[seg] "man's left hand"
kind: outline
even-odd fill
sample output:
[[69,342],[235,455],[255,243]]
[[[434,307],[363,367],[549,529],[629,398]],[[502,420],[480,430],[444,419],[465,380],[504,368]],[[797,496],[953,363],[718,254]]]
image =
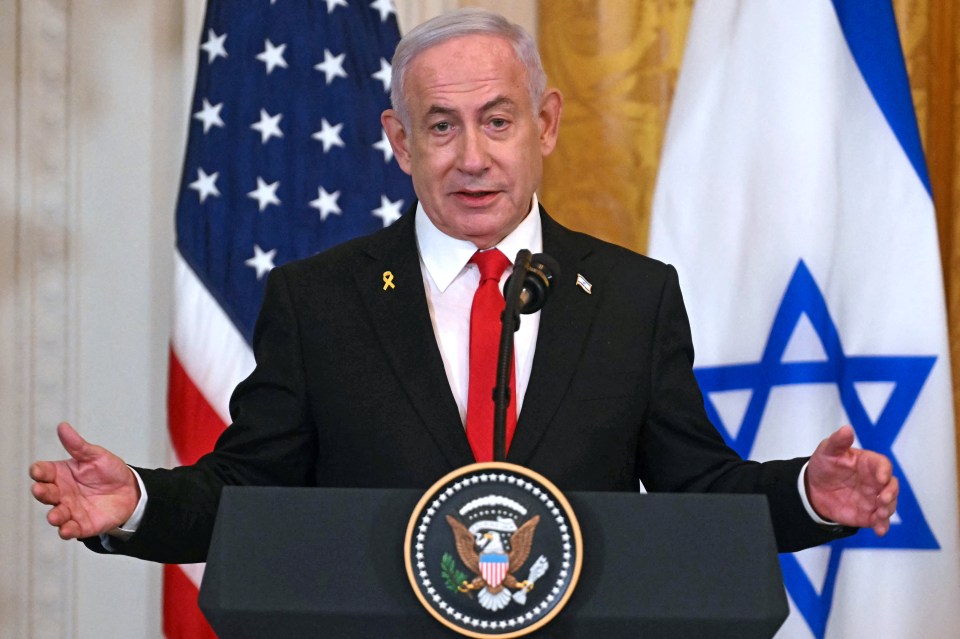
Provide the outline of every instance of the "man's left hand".
[[806,489],[811,506],[822,518],[849,526],[872,528],[878,536],[883,536],[890,529],[890,518],[896,509],[899,486],[897,478],[893,476],[891,462],[885,455],[871,451],[853,448],[854,432],[850,426],[843,426],[820,443],[810,459],[806,474]]

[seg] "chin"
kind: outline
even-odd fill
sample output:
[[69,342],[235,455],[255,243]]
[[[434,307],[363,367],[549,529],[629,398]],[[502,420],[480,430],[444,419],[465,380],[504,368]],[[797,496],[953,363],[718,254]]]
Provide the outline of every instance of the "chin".
[[510,229],[504,230],[504,225],[489,225],[482,227],[472,227],[462,229],[460,236],[484,248],[494,245],[509,233]]

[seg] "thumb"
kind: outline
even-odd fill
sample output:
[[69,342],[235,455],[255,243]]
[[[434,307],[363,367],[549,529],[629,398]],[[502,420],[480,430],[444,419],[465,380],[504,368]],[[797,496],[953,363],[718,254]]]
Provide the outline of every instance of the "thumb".
[[847,452],[852,446],[854,442],[854,432],[851,426],[843,426],[820,443],[820,452],[828,456],[835,457],[841,456]]
[[64,421],[57,426],[57,433],[62,445],[72,458],[79,462],[90,461],[94,459],[97,455],[97,447],[90,444],[71,426]]

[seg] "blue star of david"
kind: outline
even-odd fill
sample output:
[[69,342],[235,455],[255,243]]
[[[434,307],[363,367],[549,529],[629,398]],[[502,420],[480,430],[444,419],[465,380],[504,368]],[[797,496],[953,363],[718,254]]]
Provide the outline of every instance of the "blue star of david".
[[[936,360],[936,356],[853,356],[845,354],[824,297],[804,262],[800,260],[782,299],[760,362],[699,368],[695,370],[709,416],[729,445],[745,458],[750,457],[771,390],[778,386],[813,384],[835,384],[839,391],[840,401],[862,446],[889,456],[900,483],[900,492],[897,513],[901,521],[892,525],[887,535],[880,539],[870,530],[862,530],[853,536],[830,543],[827,573],[822,594],[818,593],[794,554],[781,554],[780,561],[787,590],[814,636],[821,639],[825,633],[843,550],[859,548],[897,549],[938,549],[939,545],[926,521],[909,483],[892,450],[892,445],[911,411]],[[807,316],[826,353],[826,359],[818,361],[782,361],[788,343],[803,314]],[[725,424],[711,398],[712,393],[747,389],[753,392],[738,431],[735,424]],[[853,385],[858,382],[892,382],[895,387],[875,423],[871,419]]]

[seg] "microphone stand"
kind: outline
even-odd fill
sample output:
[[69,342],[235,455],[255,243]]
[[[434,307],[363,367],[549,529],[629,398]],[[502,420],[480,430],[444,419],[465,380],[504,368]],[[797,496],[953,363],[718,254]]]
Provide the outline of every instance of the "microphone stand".
[[510,368],[513,362],[514,334],[519,327],[520,299],[526,274],[530,267],[532,254],[529,250],[523,249],[517,253],[512,275],[504,292],[505,306],[501,319],[501,332],[498,353],[496,381],[493,396],[495,406],[494,417],[494,461],[504,462],[506,458],[506,419],[510,398]]

